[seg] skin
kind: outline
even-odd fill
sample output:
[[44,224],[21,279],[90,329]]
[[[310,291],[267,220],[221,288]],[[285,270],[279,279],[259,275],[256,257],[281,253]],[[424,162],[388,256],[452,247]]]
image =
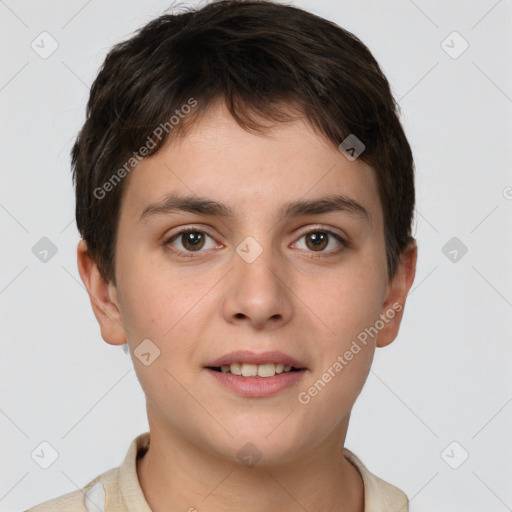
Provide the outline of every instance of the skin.
[[[217,104],[179,140],[172,140],[155,155],[142,161],[129,176],[122,202],[116,251],[116,286],[103,279],[83,240],[78,244],[78,266],[105,342],[114,345],[128,343],[138,378],[145,393],[151,437],[150,450],[136,465],[141,486],[152,511],[218,511],[247,510],[252,512],[312,510],[358,512],[364,511],[364,488],[358,470],[342,455],[351,409],[366,380],[376,347],[388,346],[398,334],[407,295],[415,276],[417,249],[413,243],[404,252],[394,279],[387,277],[383,219],[374,170],[360,159],[349,161],[334,144],[319,134],[304,120],[274,125],[265,135],[246,132],[231,117],[221,102]],[[224,354],[243,348],[258,353],[276,349],[295,357],[308,368],[299,384],[266,398],[243,397],[217,383],[203,366]],[[228,205],[236,211],[233,219],[183,212],[159,215],[140,223],[142,209],[169,192],[199,195]],[[371,222],[345,212],[332,212],[278,220],[277,211],[287,201],[325,197],[336,192],[351,197],[369,210]],[[402,308],[307,405],[296,398],[322,376],[361,333],[397,302]],[[193,252],[182,236],[165,245],[167,240],[181,229],[192,226],[208,235],[200,252]],[[235,252],[238,245],[250,235],[264,250],[256,260],[249,264]],[[143,339],[151,339],[161,354],[147,367],[132,353]],[[312,228],[318,234],[330,230],[349,240],[347,247],[331,236],[327,245],[316,248],[304,233]],[[237,452],[249,441],[261,452],[261,459],[250,468],[237,458]],[[187,253],[189,258],[170,253],[168,247]]]

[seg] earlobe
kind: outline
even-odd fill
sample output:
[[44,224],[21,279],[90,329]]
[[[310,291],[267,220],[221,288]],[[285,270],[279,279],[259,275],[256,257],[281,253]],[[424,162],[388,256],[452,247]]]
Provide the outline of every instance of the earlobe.
[[401,256],[395,276],[389,280],[385,299],[383,305],[381,317],[385,326],[379,332],[376,343],[377,347],[384,347],[390,344],[395,339],[398,334],[404,311],[406,299],[415,277],[417,257],[417,246],[415,241],[411,241],[403,252]]
[[81,240],[78,245],[77,250],[77,263],[80,276],[88,293],[93,311],[100,327],[102,338],[108,343],[114,345],[120,345],[127,342],[124,328],[121,319],[117,298],[116,290],[114,285],[108,283],[101,274],[96,263],[92,258],[88,250],[87,245],[85,240]]

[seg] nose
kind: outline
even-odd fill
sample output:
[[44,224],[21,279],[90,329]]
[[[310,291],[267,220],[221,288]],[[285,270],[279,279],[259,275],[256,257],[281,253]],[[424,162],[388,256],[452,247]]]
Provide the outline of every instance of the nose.
[[223,303],[223,313],[226,320],[231,323],[247,324],[256,329],[272,329],[283,326],[290,321],[293,315],[293,293],[286,282],[286,274],[273,257],[271,249],[267,248],[253,261],[247,260],[238,254],[234,254],[234,268],[228,275],[228,279],[225,284],[225,291]]

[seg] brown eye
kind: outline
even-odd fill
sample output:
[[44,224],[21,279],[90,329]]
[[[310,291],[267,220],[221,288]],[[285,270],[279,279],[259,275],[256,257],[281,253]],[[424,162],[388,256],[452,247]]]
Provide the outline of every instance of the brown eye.
[[[215,248],[216,244],[212,237],[204,232],[199,230],[195,230],[188,229],[179,232],[166,240],[165,245],[171,245],[170,249],[174,252],[178,253],[182,253],[188,256],[187,253],[204,252],[203,249]],[[207,245],[207,238],[211,240],[209,248]]]
[[196,231],[191,232],[187,232],[180,234],[183,246],[186,250],[194,251],[199,250],[204,246],[205,240],[204,233]]
[[[326,230],[317,229],[304,233],[303,233],[296,245],[300,243],[300,240],[305,239],[305,250],[309,252],[326,253],[326,257],[330,253],[337,253],[340,248],[348,247],[348,243],[344,239],[334,232]],[[331,246],[330,250],[325,250],[330,246]],[[304,248],[299,246],[298,248]]]
[[310,249],[315,250],[323,250],[327,246],[329,235],[323,232],[313,232],[305,235],[306,239],[306,244]]

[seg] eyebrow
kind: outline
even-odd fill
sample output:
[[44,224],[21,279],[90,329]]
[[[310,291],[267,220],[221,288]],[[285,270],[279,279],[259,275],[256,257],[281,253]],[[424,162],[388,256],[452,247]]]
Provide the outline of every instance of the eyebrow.
[[[210,215],[225,218],[231,218],[235,215],[233,209],[226,205],[210,199],[197,196],[186,196],[170,193],[161,200],[146,206],[140,216],[139,221],[145,221],[149,218],[157,215],[168,214],[181,211],[203,215]],[[287,203],[281,209],[278,215],[279,221],[285,218],[336,212],[344,212],[352,216],[361,218],[371,224],[372,220],[369,211],[355,200],[343,195],[330,195],[325,197],[308,200],[299,200]]]

